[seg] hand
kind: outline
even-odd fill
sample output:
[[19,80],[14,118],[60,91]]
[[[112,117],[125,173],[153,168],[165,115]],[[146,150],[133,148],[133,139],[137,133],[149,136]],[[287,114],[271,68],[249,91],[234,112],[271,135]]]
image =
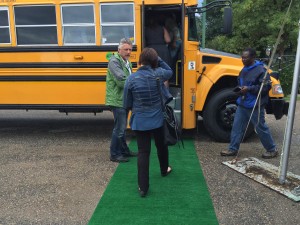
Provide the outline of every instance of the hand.
[[248,91],[248,87],[246,86],[242,86],[241,89],[240,93],[243,95],[247,93]]
[[158,67],[160,67],[162,62],[162,60],[158,55]]

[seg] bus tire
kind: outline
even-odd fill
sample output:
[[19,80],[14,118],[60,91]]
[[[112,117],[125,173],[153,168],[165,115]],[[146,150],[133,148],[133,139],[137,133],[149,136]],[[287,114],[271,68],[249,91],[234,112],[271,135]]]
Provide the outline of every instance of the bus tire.
[[[230,142],[230,135],[235,112],[237,107],[236,102],[238,95],[232,91],[232,88],[228,89],[224,89],[216,93],[209,99],[207,104],[203,113],[203,122],[206,129],[210,136],[214,139],[219,142]],[[245,137],[246,138],[252,135],[254,131],[253,126],[250,124]]]

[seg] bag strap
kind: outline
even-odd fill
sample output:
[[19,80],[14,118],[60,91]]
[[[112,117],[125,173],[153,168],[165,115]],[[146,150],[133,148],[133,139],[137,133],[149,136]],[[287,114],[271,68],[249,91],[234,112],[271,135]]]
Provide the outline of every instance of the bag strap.
[[159,92],[161,103],[161,107],[163,112],[165,112],[165,108],[163,102],[162,94],[160,86],[160,78],[157,77],[156,79],[157,87]]

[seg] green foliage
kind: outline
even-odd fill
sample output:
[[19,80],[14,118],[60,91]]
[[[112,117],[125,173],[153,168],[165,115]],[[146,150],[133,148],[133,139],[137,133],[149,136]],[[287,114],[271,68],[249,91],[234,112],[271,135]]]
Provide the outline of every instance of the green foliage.
[[220,33],[222,23],[222,19],[220,9],[211,10],[210,12],[207,12],[207,28],[206,45],[208,48],[212,48],[238,54],[246,47],[255,47],[260,57],[264,57],[265,48],[269,46],[272,47],[275,43],[281,26],[285,18],[286,22],[283,33],[280,40],[277,51],[279,55],[283,55],[286,51],[295,52],[297,46],[298,26],[300,6],[300,1],[293,0],[293,3],[288,17],[285,17],[288,6],[290,1],[282,0],[235,0],[232,5],[233,11],[233,32],[231,36],[225,36]]
[[293,78],[293,74],[294,70],[293,70],[294,68],[292,67],[290,67],[284,70],[280,73],[280,81],[283,91],[286,94],[284,95],[289,95],[291,93]]
[[282,87],[285,94],[285,95],[289,95],[291,93],[293,78],[295,63],[295,56],[283,56],[285,57],[281,57],[280,64],[279,64],[278,60],[273,63],[271,68],[272,68],[273,71],[280,71],[280,82]]
[[[276,52],[276,56],[282,56],[286,54],[295,55],[297,47],[297,41],[299,29],[298,22],[299,24],[300,0],[293,0],[289,15],[285,16],[291,0],[233,0],[232,8],[233,10],[233,33],[229,36],[222,35],[221,30],[223,23],[223,19],[221,16],[222,10],[217,8],[207,12],[206,25],[206,47],[214,49],[237,54],[241,54],[242,50],[247,47],[252,47],[256,49],[259,58],[266,58],[265,49],[268,47],[274,47],[278,35],[283,22],[285,21],[284,29],[280,39],[278,47]],[[280,73],[280,79],[283,90],[286,95],[290,94],[292,86],[294,63],[293,63],[288,66],[282,65],[282,70]],[[277,70],[276,65],[272,68]],[[208,3],[214,0],[207,0]]]

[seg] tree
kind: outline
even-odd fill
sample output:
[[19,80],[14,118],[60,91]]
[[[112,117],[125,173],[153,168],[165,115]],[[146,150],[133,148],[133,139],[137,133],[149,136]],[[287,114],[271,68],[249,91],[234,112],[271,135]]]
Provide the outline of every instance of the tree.
[[293,0],[289,15],[286,19],[285,16],[290,1],[284,0],[235,0],[232,5],[233,11],[233,32],[231,36],[220,35],[218,26],[221,24],[220,19],[220,15],[218,10],[214,10],[207,14],[212,18],[207,17],[207,28],[213,31],[207,31],[207,45],[208,47],[228,52],[240,54],[245,47],[254,47],[263,58],[266,47],[270,46],[270,47],[274,46],[276,40],[281,26],[285,18],[286,22],[278,47],[277,52],[279,55],[283,55],[286,51],[295,52],[297,46],[298,28],[300,5],[299,1]]
[[[233,0],[232,9],[233,7],[233,33],[229,36],[222,35],[221,28],[223,24],[221,14],[222,9],[216,8],[207,12],[206,27],[206,47],[232,53],[240,54],[245,47],[252,47],[256,49],[259,57],[266,57],[265,50],[268,46],[272,48],[275,44],[278,34],[283,22],[286,19],[284,30],[279,43],[276,53],[276,60],[280,56],[281,60],[282,69],[280,77],[283,89],[286,94],[290,93],[292,84],[293,64],[284,60],[283,55],[295,55],[297,47],[297,39],[299,30],[298,25],[300,17],[300,0],[293,0],[289,15],[286,18],[286,12],[289,6],[290,0]],[[276,70],[276,61],[274,60],[271,68]],[[214,0],[207,0],[208,3]]]

